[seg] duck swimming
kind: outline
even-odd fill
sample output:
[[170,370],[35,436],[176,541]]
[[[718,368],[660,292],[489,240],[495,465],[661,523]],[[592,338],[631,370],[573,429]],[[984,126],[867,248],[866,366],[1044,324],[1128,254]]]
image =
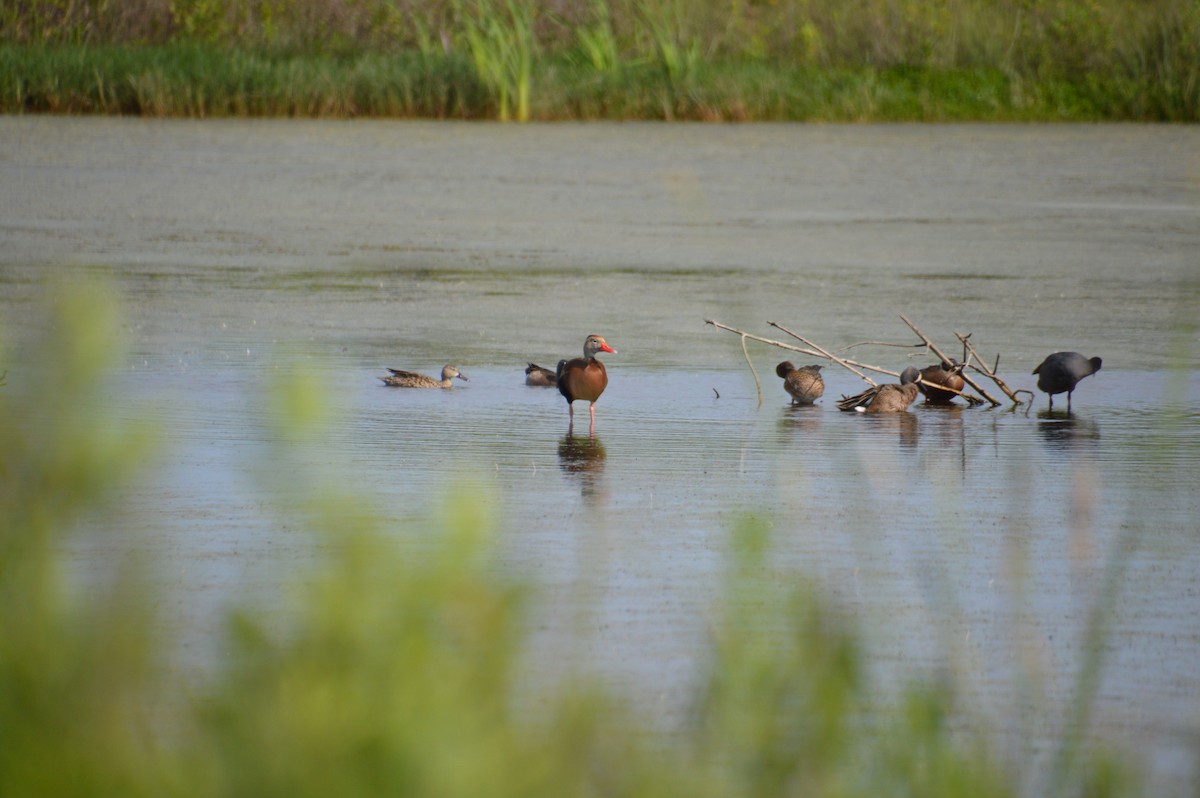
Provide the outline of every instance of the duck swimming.
[[439,388],[448,389],[452,387],[452,379],[456,378],[466,381],[470,379],[453,365],[447,365],[442,369],[440,381],[422,374],[389,368],[390,376],[380,377],[381,381],[386,385],[392,387],[421,388]]
[[531,361],[525,370],[526,377],[525,384],[530,386],[543,387],[554,387],[557,383],[557,375],[555,371],[539,366]]

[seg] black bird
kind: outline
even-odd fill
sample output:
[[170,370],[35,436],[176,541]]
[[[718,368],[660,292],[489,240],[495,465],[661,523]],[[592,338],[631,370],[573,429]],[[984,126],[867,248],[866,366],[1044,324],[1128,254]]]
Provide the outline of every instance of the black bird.
[[1068,397],[1068,415],[1071,409],[1071,394],[1080,380],[1095,373],[1101,369],[1102,361],[1100,357],[1087,358],[1076,352],[1058,352],[1050,355],[1030,373],[1038,375],[1037,387],[1049,395],[1049,408],[1053,410],[1053,395],[1066,392]]

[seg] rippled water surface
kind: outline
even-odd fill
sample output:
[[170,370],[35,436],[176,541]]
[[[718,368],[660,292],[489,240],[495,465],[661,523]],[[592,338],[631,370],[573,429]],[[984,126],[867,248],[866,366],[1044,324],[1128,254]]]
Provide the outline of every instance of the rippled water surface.
[[[21,390],[23,360],[44,321],[38,302],[46,276],[107,274],[124,295],[133,351],[113,390],[119,414],[161,421],[169,447],[148,488],[130,499],[144,546],[155,553],[186,658],[210,658],[220,608],[236,598],[275,607],[281,590],[320,554],[311,540],[278,517],[255,468],[269,462],[268,385],[286,370],[310,373],[327,385],[337,409],[330,435],[315,447],[313,464],[350,483],[382,514],[399,519],[446,512],[444,488],[464,474],[496,486],[504,562],[549,598],[533,625],[544,662],[592,667],[667,729],[683,723],[732,528],[746,511],[770,521],[774,574],[804,573],[862,621],[874,671],[883,682],[954,672],[1015,752],[1047,757],[1076,684],[1087,621],[1118,550],[1126,550],[1090,733],[1143,753],[1157,794],[1191,794],[1200,737],[1200,391],[1196,323],[1200,311],[1200,131],[1172,126],[515,126],[354,122],[173,122],[12,118],[0,120],[0,321],[15,349],[8,390]],[[850,372],[828,366],[826,397],[813,408],[790,407],[773,370],[784,353],[753,341],[747,346],[762,383],[762,405],[737,337],[704,324],[709,318],[775,339],[774,320],[825,346],[915,340],[897,316],[903,312],[956,357],[954,331],[966,332],[1014,388],[1033,389],[1032,366],[1056,349],[1104,356],[1103,371],[1079,384],[1072,417],[1045,408],[925,408],[888,418],[838,412],[834,400],[863,386]],[[620,354],[605,356],[611,378],[589,438],[585,411],[571,436],[561,396],[523,384],[523,365],[576,355],[589,332],[603,333]],[[388,390],[377,379],[387,365],[433,373],[452,361],[472,378],[449,391]],[[126,543],[106,538],[75,545],[72,562],[83,573],[123,554]],[[854,358],[897,370],[926,356],[876,343],[854,348]]]

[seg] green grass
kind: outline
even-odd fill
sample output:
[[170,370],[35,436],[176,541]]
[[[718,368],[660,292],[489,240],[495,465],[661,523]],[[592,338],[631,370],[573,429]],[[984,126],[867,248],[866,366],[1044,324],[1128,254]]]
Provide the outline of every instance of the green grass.
[[537,0],[264,0],[252,4],[227,0],[19,0],[0,9],[0,111],[206,115],[400,116],[433,118],[775,120],[1109,119],[1195,121],[1200,117],[1200,0],[769,0],[692,0],[572,0],[552,4]]
[[1189,119],[1192,112],[1172,107],[1170,99],[1119,80],[1079,84],[1059,78],[1023,82],[995,69],[941,69],[928,67],[830,68],[762,61],[723,63],[696,62],[683,71],[672,72],[655,62],[631,63],[618,70],[599,71],[577,58],[541,59],[534,73],[493,71],[485,79],[469,57],[408,52],[391,55],[372,53],[338,56],[277,54],[189,45],[180,47],[0,46],[0,113],[124,114],[177,117],[284,116],[318,118],[372,117],[547,120],[834,121],[991,121],[1141,119]]
[[[849,618],[826,604],[800,577],[770,571],[767,525],[747,518],[731,534],[723,594],[714,597],[711,643],[695,654],[705,666],[686,728],[666,739],[583,676],[552,689],[523,678],[530,654],[525,635],[534,595],[494,566],[492,515],[498,499],[477,485],[428,508],[428,517],[397,525],[369,512],[366,499],[314,472],[308,449],[334,414],[313,380],[289,374],[270,395],[262,458],[245,466],[276,496],[282,524],[307,529],[323,553],[287,612],[264,617],[248,609],[231,614],[220,662],[206,680],[186,686],[169,670],[153,612],[158,603],[136,567],[90,564],[84,584],[65,575],[72,538],[119,535],[121,497],[138,490],[163,442],[153,429],[108,408],[106,387],[122,358],[122,320],[104,286],[79,286],[54,293],[43,323],[44,339],[18,362],[3,358],[8,380],[0,395],[0,432],[0,795],[251,796],[409,795],[488,796],[929,796],[985,798],[1018,795],[1027,763],[997,764],[987,731],[944,678],[899,688],[888,702],[865,676],[864,645]],[[1054,795],[1137,795],[1116,757],[1072,749],[1053,775]]]

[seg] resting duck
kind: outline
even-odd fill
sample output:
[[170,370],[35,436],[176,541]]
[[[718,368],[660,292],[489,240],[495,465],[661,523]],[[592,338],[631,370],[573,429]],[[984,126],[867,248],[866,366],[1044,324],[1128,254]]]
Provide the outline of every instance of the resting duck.
[[428,376],[412,372],[388,368],[391,375],[380,378],[385,385],[392,387],[423,388],[441,388],[448,389],[452,387],[452,378],[456,378],[466,381],[470,379],[453,365],[447,365],[442,369],[440,381]]
[[540,366],[530,362],[525,370],[526,378],[525,383],[530,386],[545,387],[554,387],[557,383],[557,375],[555,371]]
[[608,345],[603,337],[596,335],[589,335],[585,341],[583,349],[583,357],[558,362],[556,372],[558,389],[568,403],[570,424],[573,424],[573,402],[579,400],[589,401],[590,423],[589,429],[594,432],[594,421],[595,417],[594,404],[606,388],[608,380],[605,366],[594,356],[601,352],[617,354],[617,351]]
[[797,368],[789,360],[779,363],[776,369],[776,374],[784,380],[784,389],[793,399],[793,404],[811,405],[815,400],[823,395],[824,389],[824,383],[820,371],[823,365],[809,365]]
[[1102,365],[1102,359],[1098,357],[1087,358],[1077,352],[1058,352],[1050,355],[1031,372],[1039,376],[1037,383],[1038,388],[1049,395],[1049,409],[1053,410],[1053,395],[1066,392],[1068,399],[1068,415],[1071,411],[1071,396],[1078,382],[1100,370]]
[[900,374],[900,385],[890,384],[879,385],[852,397],[844,397],[838,404],[839,409],[846,411],[855,411],[872,414],[898,412],[906,411],[920,393],[916,381],[921,373],[914,367],[909,366]]
[[[920,370],[920,377],[923,383],[919,385],[921,393],[925,396],[927,404],[952,404],[953,400],[964,388],[966,384],[961,374],[964,366],[942,362]],[[954,390],[948,391],[931,386],[944,386]]]

